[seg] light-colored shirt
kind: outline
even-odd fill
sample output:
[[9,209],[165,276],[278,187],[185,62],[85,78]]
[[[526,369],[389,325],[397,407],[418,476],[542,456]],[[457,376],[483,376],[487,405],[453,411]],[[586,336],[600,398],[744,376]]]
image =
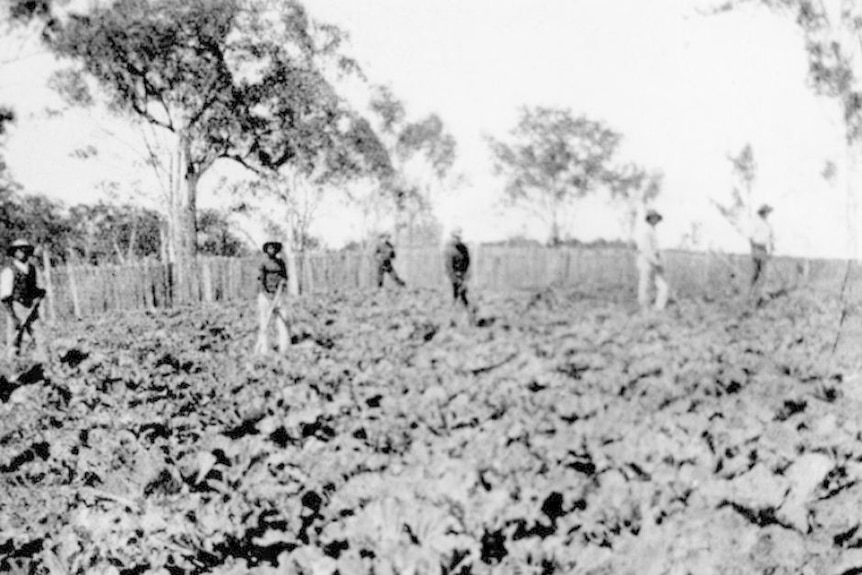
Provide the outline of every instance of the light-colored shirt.
[[636,237],[636,242],[638,251],[639,261],[652,265],[660,265],[660,256],[657,233],[655,226],[647,224],[643,224]]
[[[0,273],[0,300],[10,297],[12,295],[14,284],[14,271],[11,266],[7,266]],[[23,263],[17,260],[13,260],[12,264],[22,272],[26,274],[29,270],[29,263]]]
[[768,252],[772,254],[774,247],[774,239],[772,227],[770,225],[764,218],[758,216],[752,219],[750,230],[750,241],[755,244],[765,246]]

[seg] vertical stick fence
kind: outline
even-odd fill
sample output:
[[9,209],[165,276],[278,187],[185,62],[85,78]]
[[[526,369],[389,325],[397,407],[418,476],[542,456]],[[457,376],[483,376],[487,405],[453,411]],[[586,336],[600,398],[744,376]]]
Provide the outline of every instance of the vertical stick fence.
[[[606,249],[473,246],[471,282],[476,290],[496,291],[540,289],[551,286],[572,288],[585,293],[624,289],[633,292],[637,279],[634,251],[624,249]],[[151,261],[99,266],[75,265],[52,267],[46,253],[42,273],[47,295],[47,314],[50,319],[82,318],[116,310],[150,310],[173,306],[173,274],[171,266]],[[670,251],[665,256],[668,276],[675,293],[680,296],[723,295],[744,289],[749,279],[750,263],[747,255],[715,254]],[[366,251],[308,253],[296,256],[297,279],[300,294],[376,289],[376,268],[373,255]],[[211,303],[254,298],[259,258],[198,258],[195,294],[200,302]],[[846,262],[839,260],[805,260],[790,258],[774,258],[769,267],[781,281],[796,285],[804,283],[826,290],[839,290]],[[442,253],[437,248],[400,250],[394,262],[398,274],[412,287],[442,289],[446,287]]]

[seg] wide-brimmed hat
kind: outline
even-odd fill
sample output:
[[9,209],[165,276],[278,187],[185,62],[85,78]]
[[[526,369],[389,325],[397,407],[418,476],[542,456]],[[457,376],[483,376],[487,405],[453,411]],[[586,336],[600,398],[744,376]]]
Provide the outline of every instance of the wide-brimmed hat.
[[282,242],[274,241],[268,241],[263,244],[262,249],[265,253],[269,247],[273,247],[277,253],[281,252],[283,248]]
[[763,204],[758,208],[757,213],[760,214],[767,214],[773,211],[773,209],[770,205],[766,204]]
[[6,251],[8,255],[13,255],[15,251],[21,249],[30,254],[34,252],[35,248],[30,242],[24,239],[17,239],[8,246]]
[[659,212],[654,209],[650,209],[646,211],[645,220],[648,221],[653,220],[660,221],[664,218]]

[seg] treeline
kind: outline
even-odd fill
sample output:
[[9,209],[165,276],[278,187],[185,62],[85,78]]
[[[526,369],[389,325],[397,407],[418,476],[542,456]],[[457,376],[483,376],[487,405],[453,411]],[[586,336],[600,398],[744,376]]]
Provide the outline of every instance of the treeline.
[[609,240],[602,238],[589,241],[584,241],[574,238],[559,239],[555,241],[542,242],[533,238],[521,236],[517,236],[494,242],[485,242],[481,245],[489,246],[535,248],[548,246],[561,248],[564,247],[570,247],[592,249],[624,249],[632,247],[632,242],[625,241],[619,239]]
[[[633,246],[632,242],[617,239],[611,240],[600,238],[589,241],[584,241],[574,238],[566,238],[553,243],[540,241],[536,239],[519,235],[502,240],[481,242],[480,245],[490,247],[531,248],[552,247],[561,248],[568,247],[590,249],[628,249]],[[351,241],[337,251],[353,252],[367,249],[366,245],[358,241]],[[424,243],[407,244],[412,248],[433,246],[441,241],[439,235],[430,239],[426,238]]]
[[[121,264],[148,259],[165,261],[168,257],[167,223],[163,215],[153,210],[129,204],[97,203],[80,203],[70,206],[42,195],[21,193],[10,186],[0,186],[0,246],[8,245],[17,238],[22,237],[47,250],[54,263]],[[217,210],[201,210],[197,223],[197,250],[201,255],[218,256],[241,256],[248,254],[248,247],[235,233],[227,215]]]

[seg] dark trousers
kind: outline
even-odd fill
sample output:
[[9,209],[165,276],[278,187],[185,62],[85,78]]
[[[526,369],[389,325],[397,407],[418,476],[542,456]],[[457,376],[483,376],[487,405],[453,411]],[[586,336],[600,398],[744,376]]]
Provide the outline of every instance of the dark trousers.
[[467,289],[466,282],[464,282],[463,278],[452,278],[453,292],[453,298],[456,303],[460,301],[464,305],[469,308],[469,303],[467,297]]
[[377,283],[378,287],[383,287],[384,277],[387,273],[397,285],[404,286],[405,282],[400,278],[389,260],[385,260],[378,263],[377,276]]
[[751,280],[751,287],[753,288],[757,286],[759,282],[763,279],[766,266],[769,256],[766,247],[758,244],[752,244],[752,258],[753,268]]
[[477,325],[477,311],[475,307],[471,305],[468,299],[468,292],[467,283],[465,279],[461,277],[452,277],[451,279],[453,290],[453,295],[454,305],[457,307],[463,306],[463,308],[466,312],[471,325]]

